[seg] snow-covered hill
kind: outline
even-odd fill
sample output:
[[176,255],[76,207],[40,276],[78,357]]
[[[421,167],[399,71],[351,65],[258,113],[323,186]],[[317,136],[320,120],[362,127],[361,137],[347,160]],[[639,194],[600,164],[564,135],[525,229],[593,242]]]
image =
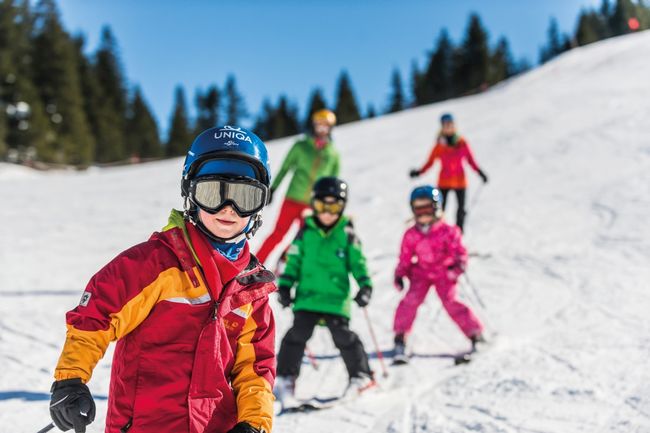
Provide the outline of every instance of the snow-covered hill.
[[[391,369],[378,392],[347,405],[307,415],[280,416],[275,423],[277,432],[562,432],[650,432],[650,282],[650,31],[579,48],[536,70],[481,95],[423,107],[338,128],[334,134],[343,159],[343,176],[351,185],[350,207],[374,274],[376,292],[369,311],[383,351],[392,347],[391,322],[399,297],[390,283],[399,243],[409,212],[407,194],[417,182],[408,179],[408,169],[420,165],[429,151],[441,112],[453,111],[491,182],[479,192],[479,179],[472,173],[466,239],[469,249],[493,257],[472,259],[468,272],[487,308],[479,307],[466,284],[461,291],[496,335],[493,346],[469,366],[453,367],[446,355],[465,348],[468,344],[443,312],[434,294],[421,309],[412,340],[415,355],[410,366]],[[40,173],[0,164],[0,432],[34,432],[48,423],[49,384],[64,336],[64,312],[76,305],[86,281],[110,258],[164,225],[169,208],[181,206],[179,191],[180,159],[137,166],[66,173]],[[346,380],[343,365],[326,331],[318,330],[309,345],[321,364],[318,372],[305,364],[297,393],[329,395],[342,391]],[[88,431],[102,432],[111,353],[98,366],[90,386],[98,401],[98,420]],[[360,333],[368,351],[375,352],[362,314],[357,308],[351,326]],[[271,144],[272,163],[277,168],[291,141],[281,140]],[[255,241],[255,246],[270,230],[279,206],[278,199],[265,216],[267,222]],[[291,313],[277,309],[278,341],[290,323]],[[380,370],[375,356],[371,365]]]

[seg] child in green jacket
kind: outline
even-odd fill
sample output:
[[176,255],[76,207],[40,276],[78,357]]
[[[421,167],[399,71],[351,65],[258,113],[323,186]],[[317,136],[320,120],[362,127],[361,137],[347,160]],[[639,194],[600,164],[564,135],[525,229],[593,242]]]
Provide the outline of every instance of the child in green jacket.
[[[350,379],[345,395],[357,394],[375,384],[368,362],[368,357],[359,336],[349,329],[351,303],[350,272],[356,280],[360,288],[353,300],[361,307],[365,307],[370,299],[372,287],[361,245],[354,232],[350,219],[342,214],[348,197],[348,185],[336,177],[323,177],[315,183],[312,194],[311,205],[314,215],[306,218],[305,223],[288,250],[286,267],[279,280],[279,301],[285,308],[293,304],[294,322],[282,341],[278,358],[275,394],[286,408],[288,400],[292,399],[306,344],[318,323],[324,322],[332,334],[335,345],[341,351]],[[292,298],[291,290],[295,285],[295,292]]]

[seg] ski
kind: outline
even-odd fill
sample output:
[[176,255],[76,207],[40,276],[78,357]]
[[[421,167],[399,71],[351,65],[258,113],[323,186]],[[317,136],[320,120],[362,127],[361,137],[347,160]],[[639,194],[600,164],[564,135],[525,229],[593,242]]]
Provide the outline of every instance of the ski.
[[494,345],[494,341],[496,337],[496,334],[492,334],[487,341],[483,340],[476,343],[469,351],[461,352],[453,356],[455,366],[467,364],[471,362],[478,353],[484,352],[488,349]]
[[373,381],[370,385],[364,388],[358,393],[354,393],[346,395],[328,397],[324,398],[315,396],[307,399],[294,399],[294,403],[287,405],[288,404],[283,405],[281,410],[278,415],[306,413],[316,411],[332,408],[339,404],[354,401],[370,391],[379,389],[377,382]]
[[454,355],[453,360],[454,358],[454,365],[456,366],[470,363],[472,361],[473,357],[477,352],[477,351],[473,350],[475,351],[471,351],[458,354]]
[[313,398],[302,400],[297,405],[283,408],[278,415],[290,414],[305,413],[326,409],[328,409],[332,407],[342,400],[341,397],[335,397],[325,398],[313,397]]
[[469,252],[468,253],[468,257],[471,258],[484,259],[488,259],[492,257],[492,253],[484,253],[473,251]]
[[406,365],[409,363],[409,359],[408,355],[404,354],[400,355],[393,356],[393,360],[392,365],[395,366]]

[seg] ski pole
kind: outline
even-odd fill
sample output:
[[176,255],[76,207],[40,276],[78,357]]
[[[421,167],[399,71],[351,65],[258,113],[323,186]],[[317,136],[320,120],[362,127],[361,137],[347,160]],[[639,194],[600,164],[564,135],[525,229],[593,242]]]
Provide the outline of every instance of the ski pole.
[[55,425],[54,423],[50,423],[50,424],[38,431],[37,433],[45,433],[51,430],[55,427]]
[[463,273],[463,275],[467,284],[470,288],[474,295],[474,296],[479,304],[482,308],[483,310],[487,310],[487,308],[476,288],[472,283],[467,274],[467,272]]
[[305,347],[305,353],[307,356],[312,366],[315,370],[319,370],[319,366],[315,357],[311,351],[308,347]]
[[467,208],[466,207],[466,212],[468,212],[475,207],[479,199],[485,183],[481,183],[477,189],[477,190]]
[[371,337],[375,346],[376,351],[379,362],[383,371],[383,377],[388,377],[388,371],[385,365],[384,361],[383,354],[380,349],[371,323],[368,312],[366,307],[361,309],[363,309],[365,317]]
[[466,273],[462,275],[464,275],[466,284],[470,287],[471,292],[473,293],[474,297],[481,308],[482,318],[485,324],[487,330],[493,332],[495,328],[491,324],[488,319],[488,313],[487,308],[485,304],[479,294],[478,291],[469,278]]

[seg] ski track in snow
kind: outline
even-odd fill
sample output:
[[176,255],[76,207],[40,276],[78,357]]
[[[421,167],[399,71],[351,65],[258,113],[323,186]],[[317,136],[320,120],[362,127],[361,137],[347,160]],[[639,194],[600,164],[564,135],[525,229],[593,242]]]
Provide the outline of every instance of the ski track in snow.
[[[650,321],[646,318],[650,302],[650,169],[650,104],[646,95],[650,94],[650,32],[645,32],[576,49],[542,67],[481,94],[338,127],[334,137],[343,159],[343,177],[352,185],[349,209],[362,240],[376,289],[368,311],[384,354],[392,348],[392,316],[401,296],[392,288],[392,275],[405,222],[410,218],[407,197],[411,187],[435,180],[437,168],[416,181],[409,181],[407,171],[425,161],[435,134],[438,116],[444,111],[453,111],[491,182],[479,191],[478,178],[470,171],[466,243],[472,253],[468,274],[486,308],[481,307],[465,279],[459,287],[459,296],[474,307],[493,337],[490,345],[469,364],[455,367],[451,356],[470,347],[432,293],[421,307],[410,342],[411,361],[407,366],[389,367],[390,376],[380,379],[380,388],[357,400],[312,413],[277,416],[275,432],[504,433],[650,433]],[[74,172],[40,172],[0,163],[0,214],[6,223],[0,228],[0,431],[33,432],[48,424],[49,385],[65,334],[64,313],[76,305],[88,279],[111,258],[165,224],[168,209],[181,206],[179,187],[181,159],[135,166]],[[298,398],[337,396],[346,388],[345,368],[326,330],[318,327],[308,345],[318,361],[318,371],[305,360],[297,388]],[[103,432],[112,351],[111,347],[94,372],[90,387],[97,398],[97,420],[87,431]],[[360,310],[355,309],[351,324],[365,343],[373,369],[381,376],[377,354]],[[281,202],[277,199],[265,214],[266,222],[253,242],[253,250],[270,231]],[[272,167],[277,168],[293,139],[282,139],[271,144]],[[291,312],[276,307],[278,343],[292,322]],[[448,213],[453,221],[455,201],[451,198]]]

